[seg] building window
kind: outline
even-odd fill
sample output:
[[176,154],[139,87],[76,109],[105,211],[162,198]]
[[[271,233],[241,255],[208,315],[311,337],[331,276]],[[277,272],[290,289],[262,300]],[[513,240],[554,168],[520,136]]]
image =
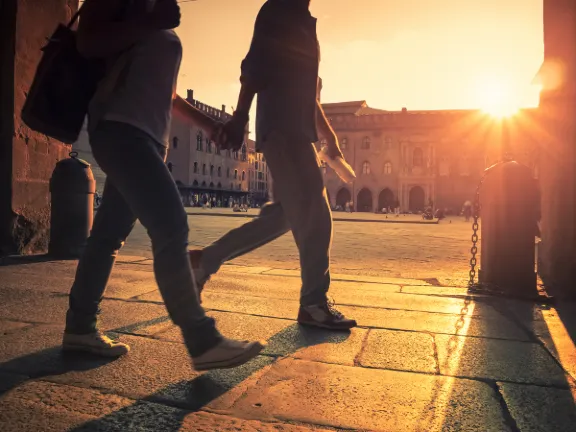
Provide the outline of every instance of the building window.
[[246,161],[247,159],[246,149],[246,145],[244,144],[242,147],[242,161]]
[[389,175],[392,174],[392,164],[390,162],[386,162],[384,165],[384,173],[385,175]]
[[169,170],[169,172],[172,172],[173,168],[173,165],[170,161],[169,163],[168,161],[167,166]]
[[235,160],[238,160],[238,151],[234,151],[233,156]]
[[198,173],[198,163],[196,162],[194,162],[193,167],[193,173],[196,173],[194,174]]
[[242,174],[241,180],[244,181],[245,179],[245,171],[243,171]]
[[216,147],[216,151],[214,152],[218,155],[221,155],[221,150],[219,146],[218,145],[214,146]]
[[421,148],[415,148],[413,151],[413,166],[416,167],[422,167],[423,165],[423,152]]
[[362,145],[361,148],[366,150],[369,149],[370,149],[371,143],[370,137],[366,136],[365,136],[362,141]]
[[206,141],[206,145],[207,151],[208,153],[212,153],[212,144],[211,142],[207,137]]
[[212,176],[214,173],[214,165],[211,165],[210,168],[210,175]]
[[371,170],[370,167],[370,163],[367,161],[365,161],[362,166],[362,173],[366,175],[370,174]]
[[348,140],[345,136],[343,139],[342,137],[341,144],[341,149],[347,149],[348,145]]
[[227,178],[230,178],[230,168],[227,168],[226,175]]
[[222,172],[221,167],[218,167],[217,172],[218,177],[221,177]]
[[202,173],[204,175],[206,175],[207,174],[206,165],[207,164],[203,164]]
[[173,147],[173,149],[176,149],[178,147],[179,139],[179,138],[175,136],[175,138],[174,136],[172,141]]
[[234,179],[237,179],[238,177],[238,170],[234,170]]
[[198,131],[197,138],[197,151],[202,151],[203,149],[203,136],[202,131]]

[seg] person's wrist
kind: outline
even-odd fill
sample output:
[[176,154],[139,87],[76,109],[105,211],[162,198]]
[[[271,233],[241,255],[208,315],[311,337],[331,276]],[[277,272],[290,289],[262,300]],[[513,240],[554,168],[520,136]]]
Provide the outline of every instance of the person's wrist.
[[239,122],[246,123],[248,123],[249,119],[249,114],[247,111],[241,110],[236,110],[233,115],[234,119]]

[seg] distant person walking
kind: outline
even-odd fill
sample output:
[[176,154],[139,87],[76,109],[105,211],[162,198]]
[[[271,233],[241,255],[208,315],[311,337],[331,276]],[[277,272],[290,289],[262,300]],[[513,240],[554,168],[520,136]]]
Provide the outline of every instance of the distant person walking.
[[202,286],[212,274],[216,273],[223,263],[270,242],[291,230],[300,253],[302,282],[298,323],[332,329],[345,330],[356,326],[356,321],[344,317],[326,298],[330,283],[329,255],[332,237],[332,217],[315,147],[312,143],[318,141],[317,128],[327,140],[329,155],[334,158],[342,155],[336,135],[330,126],[317,97],[320,52],[316,31],[316,20],[309,12],[309,0],[268,0],[262,7],[257,17],[251,47],[241,66],[241,88],[236,112],[224,128],[227,138],[224,146],[235,150],[241,147],[253,97],[258,94],[256,128],[258,149],[264,154],[273,178],[273,201],[262,207],[259,217],[237,229],[233,230],[201,251],[191,251],[191,258],[196,275]]
[[466,222],[469,222],[472,215],[472,204],[470,201],[466,201],[463,206],[463,211],[464,217]]
[[[181,330],[194,367],[198,370],[237,366],[256,356],[263,346],[258,343],[238,342],[223,337],[216,328],[214,320],[206,315],[200,304],[188,256],[188,230],[187,216],[174,181],[165,163],[173,97],[182,54],[181,42],[173,29],[180,24],[180,12],[176,0],[87,0],[81,13],[78,35],[78,49],[87,57],[106,60],[107,72],[91,104],[89,115],[90,143],[95,159],[107,176],[102,199],[85,252],[79,262],[69,301],[63,344],[64,350],[85,351],[105,356],[119,356],[130,351],[127,344],[110,339],[97,329],[97,313],[118,252],[138,219],[151,237],[155,276],[170,317]],[[198,110],[196,119],[209,131],[216,125]]]

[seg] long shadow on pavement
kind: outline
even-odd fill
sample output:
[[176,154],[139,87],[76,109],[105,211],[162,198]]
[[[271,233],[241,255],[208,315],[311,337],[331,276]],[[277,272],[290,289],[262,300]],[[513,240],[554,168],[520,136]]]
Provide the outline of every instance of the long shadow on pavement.
[[[475,298],[467,297],[463,305],[460,318],[455,321],[455,335],[450,337],[435,336],[439,355],[439,373],[444,376],[465,378],[468,386],[491,387],[493,397],[500,406],[501,420],[496,420],[488,409],[483,409],[481,400],[478,407],[471,407],[470,416],[480,417],[487,430],[522,430],[536,428],[547,423],[554,430],[568,430],[562,421],[574,415],[575,409],[574,400],[569,396],[569,392],[554,398],[555,408],[540,402],[547,397],[546,391],[557,392],[569,388],[570,384],[562,366],[544,346],[538,336],[547,331],[543,322],[536,320],[535,305],[528,301],[509,301],[496,297]],[[461,402],[467,390],[450,378],[436,383],[431,396],[431,406],[436,406],[436,412],[429,410],[420,420],[419,425],[424,429],[452,430],[456,426],[466,429],[466,419],[451,418],[450,406]],[[483,337],[468,337],[466,317],[470,317],[474,306],[482,304],[488,305],[520,330],[521,340],[505,340],[488,336],[496,334],[501,321],[495,321],[488,318],[470,318],[481,321]],[[540,418],[540,424],[534,424],[534,418]],[[439,407],[444,412],[437,412]]]
[[[204,407],[238,386],[253,375],[275,362],[278,358],[296,353],[299,349],[325,343],[341,343],[347,340],[351,333],[339,333],[303,327],[294,324],[273,335],[268,341],[268,347],[282,347],[279,354],[265,354],[240,367],[233,369],[209,371],[192,379],[174,383],[156,392],[136,401],[131,405],[99,418],[80,425],[72,430],[77,432],[119,430],[158,431],[175,432],[180,430],[187,415]],[[89,355],[63,354],[59,346],[12,359],[0,365],[0,372],[5,371],[12,373],[23,373],[27,376],[14,376],[12,381],[0,385],[0,396],[10,390],[29,380],[45,378],[77,371],[88,371],[105,365],[115,360],[98,358]],[[105,390],[114,392],[114,387]]]

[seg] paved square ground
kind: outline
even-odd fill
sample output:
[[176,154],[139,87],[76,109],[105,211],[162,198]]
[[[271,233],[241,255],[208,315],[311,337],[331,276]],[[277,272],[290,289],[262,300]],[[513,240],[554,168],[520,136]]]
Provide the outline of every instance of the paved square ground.
[[[468,276],[471,241],[471,224],[458,217],[435,224],[393,223],[371,222],[336,221],[334,225],[334,238],[332,252],[332,273],[423,279],[436,279],[442,284],[448,286],[460,286],[466,284]],[[299,269],[298,254],[291,234],[287,234],[274,242],[233,261],[234,264],[289,269]],[[202,247],[217,239],[231,229],[238,227],[252,219],[241,217],[203,216],[192,215],[189,217],[190,233],[190,244],[196,247]],[[151,257],[150,243],[142,225],[137,226],[125,245],[124,254]],[[341,216],[335,212],[335,217]]]

